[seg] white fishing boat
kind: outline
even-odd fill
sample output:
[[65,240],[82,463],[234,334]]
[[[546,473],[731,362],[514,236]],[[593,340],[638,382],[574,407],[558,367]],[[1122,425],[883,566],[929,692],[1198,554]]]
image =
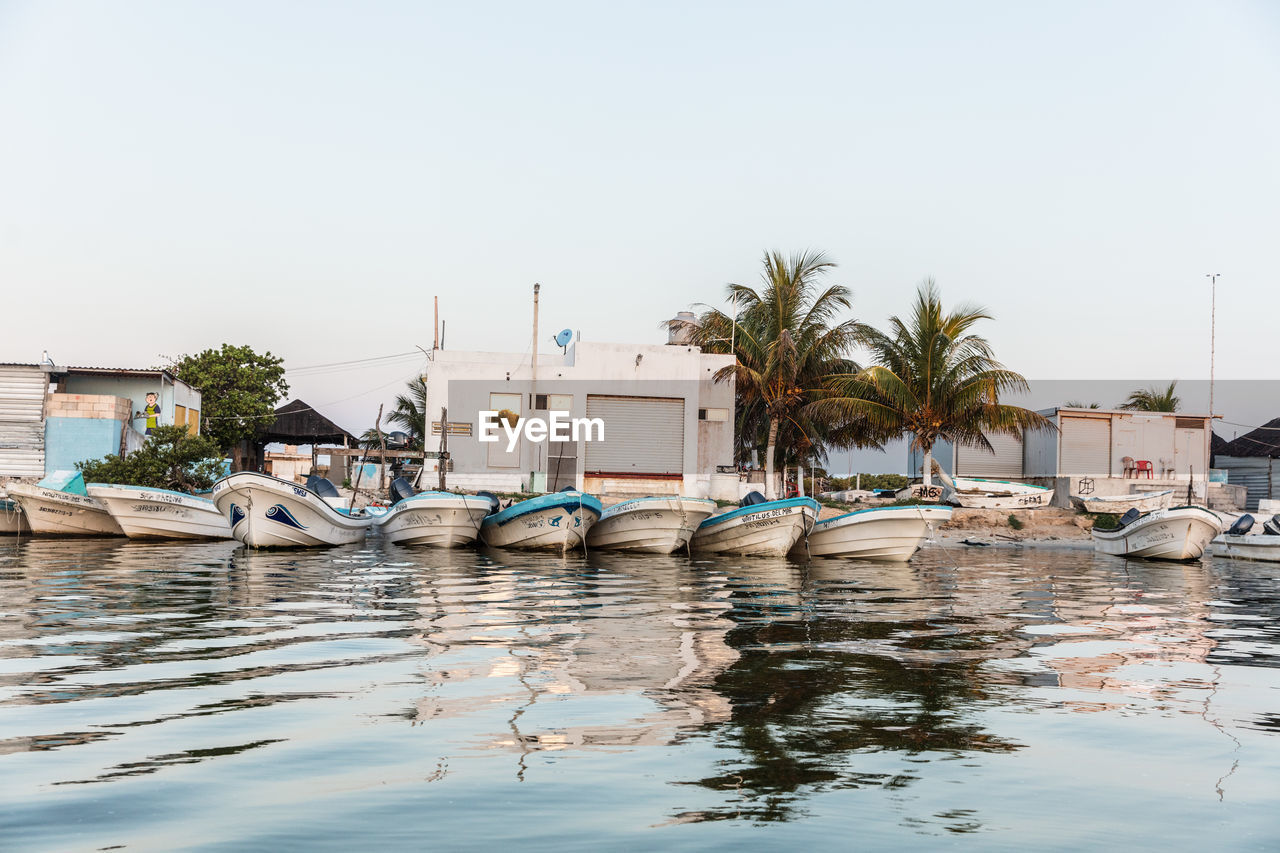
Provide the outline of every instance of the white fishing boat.
[[1221,523],[1217,515],[1204,507],[1194,506],[1182,506],[1157,510],[1143,514],[1131,510],[1122,517],[1117,528],[1103,531],[1095,527],[1091,532],[1095,548],[1099,553],[1138,558],[1185,561],[1200,559],[1211,540],[1221,532]]
[[1114,496],[1075,495],[1069,496],[1072,504],[1083,511],[1094,514],[1115,514],[1122,515],[1132,509],[1136,509],[1140,514],[1170,507],[1174,492],[1170,489],[1156,492]]
[[811,497],[799,497],[770,501],[766,501],[757,491],[744,496],[741,507],[705,519],[690,540],[691,551],[703,554],[715,553],[748,556],[784,556],[812,529],[820,510],[818,502]]
[[[807,537],[807,552],[810,556],[841,557],[886,561],[907,561],[919,550],[932,531],[949,520],[953,511],[952,507],[939,505],[872,507],[816,522]],[[800,540],[792,551],[797,555],[805,553],[805,540]]]
[[484,518],[479,537],[487,546],[527,550],[552,550],[564,553],[583,544],[590,528],[602,513],[601,503],[594,496],[574,490],[543,495],[515,503]]
[[1055,489],[1016,482],[978,478],[955,477],[951,489],[950,500],[960,507],[1009,510],[1034,508],[1050,505]]
[[712,500],[671,495],[646,497],[624,501],[606,509],[588,531],[587,542],[590,549],[625,550],[661,554],[670,554],[686,546],[699,525],[715,511],[717,505]]
[[34,485],[15,482],[8,483],[6,489],[11,500],[18,504],[33,534],[44,536],[122,536],[123,531],[101,502],[88,495],[82,476],[79,472],[57,471]]
[[374,517],[374,527],[389,543],[407,545],[424,545],[446,548],[460,547],[473,543],[477,538],[483,519],[496,508],[496,500],[485,496],[465,495],[439,491],[415,492],[406,480],[399,478],[391,484],[392,506],[385,512]]
[[221,539],[232,538],[228,517],[220,512],[211,499],[184,493],[157,488],[112,484],[91,484],[86,487],[90,496],[102,502],[127,537],[134,539]]
[[355,543],[363,540],[372,522],[372,517],[362,509],[352,511],[334,504],[341,503],[336,490],[328,480],[314,478],[309,489],[268,475],[253,472],[237,472],[214,484],[212,496],[217,508],[228,520],[233,538],[252,548],[323,547]]
[[0,535],[10,535],[30,532],[21,508],[16,502],[7,498],[0,498]]
[[1211,551],[1214,556],[1269,562],[1280,562],[1280,515],[1274,516],[1259,527],[1255,526],[1255,518],[1251,515],[1243,515],[1224,533],[1213,540]]

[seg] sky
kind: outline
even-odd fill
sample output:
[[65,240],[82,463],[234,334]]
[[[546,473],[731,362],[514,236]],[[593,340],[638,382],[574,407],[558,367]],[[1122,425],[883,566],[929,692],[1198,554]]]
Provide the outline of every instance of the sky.
[[874,324],[905,310],[919,280],[935,277],[947,302],[980,301],[996,316],[981,328],[1005,363],[1033,379],[1205,380],[1209,375],[1210,273],[1217,273],[1217,378],[1279,379],[1272,311],[1280,262],[1280,4],[1267,2],[663,3],[12,2],[0,3],[0,361],[37,362],[46,348],[57,364],[143,367],[229,341],[284,356],[292,392],[358,433],[419,369],[432,340],[432,297],[438,297],[449,349],[528,350],[532,283],[541,282],[543,338],[570,327],[588,340],[662,343],[658,323],[694,303],[722,301],[726,282],[755,283],[764,250],[824,249],[838,264],[830,279],[854,290],[853,316]]

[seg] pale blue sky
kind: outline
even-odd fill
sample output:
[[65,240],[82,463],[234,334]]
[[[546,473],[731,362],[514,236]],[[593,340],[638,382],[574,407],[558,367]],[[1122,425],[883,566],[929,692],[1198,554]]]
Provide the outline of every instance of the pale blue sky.
[[[824,248],[841,264],[834,278],[854,288],[856,317],[876,323],[905,308],[916,281],[934,275],[948,301],[981,300],[1000,318],[985,328],[1005,362],[1033,378],[1208,376],[1208,287],[1203,273],[1219,271],[1218,377],[1276,378],[1274,306],[1280,258],[1280,4],[1231,2],[745,4],[0,2],[0,274],[4,297],[0,361],[36,361],[44,347],[62,364],[140,365],[228,341],[275,351],[296,367],[430,347],[431,296],[439,294],[449,348],[528,349],[530,285],[543,283],[543,333],[571,326],[591,340],[660,341],[657,323],[692,302],[720,298],[725,281],[755,281],[762,249]],[[360,430],[419,363],[408,359],[375,368],[293,376],[294,393]]]

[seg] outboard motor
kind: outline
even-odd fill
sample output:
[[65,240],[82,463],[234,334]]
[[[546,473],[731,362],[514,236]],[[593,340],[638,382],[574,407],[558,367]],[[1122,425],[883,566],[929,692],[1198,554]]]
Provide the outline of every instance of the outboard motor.
[[1229,535],[1245,535],[1254,527],[1255,520],[1252,515],[1246,514],[1238,518],[1230,527],[1226,532]]
[[489,491],[483,490],[476,493],[477,497],[485,498],[489,501],[490,507],[488,514],[492,514],[498,511],[500,504],[499,498],[493,493]]
[[1131,524],[1140,518],[1141,514],[1137,508],[1131,508],[1124,513],[1118,521],[1116,529],[1121,529]]
[[390,483],[389,492],[392,506],[405,499],[413,496],[416,492],[412,485],[406,478],[398,477]]
[[1280,536],[1280,515],[1276,515],[1264,523],[1263,528],[1264,534]]
[[306,482],[306,488],[323,498],[336,498],[340,497],[339,492],[332,482],[325,478],[315,475],[309,475]]
[[751,491],[740,500],[739,504],[743,507],[755,505],[767,502],[766,498],[759,491]]

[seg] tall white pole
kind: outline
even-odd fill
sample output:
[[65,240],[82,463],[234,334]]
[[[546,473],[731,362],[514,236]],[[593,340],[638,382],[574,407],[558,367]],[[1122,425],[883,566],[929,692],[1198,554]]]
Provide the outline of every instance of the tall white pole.
[[1211,355],[1209,401],[1209,413],[1211,420],[1210,425],[1212,429],[1212,418],[1215,414],[1214,409],[1215,362],[1216,348],[1216,280],[1220,274],[1216,273],[1205,275],[1211,279]]

